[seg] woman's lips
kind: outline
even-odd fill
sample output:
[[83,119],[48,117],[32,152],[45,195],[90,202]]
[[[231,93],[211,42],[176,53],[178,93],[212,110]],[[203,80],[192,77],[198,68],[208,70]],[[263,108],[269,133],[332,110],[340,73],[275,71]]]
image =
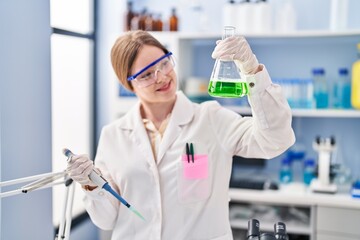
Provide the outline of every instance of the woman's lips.
[[157,91],[166,91],[170,88],[171,84],[171,81],[169,81],[169,82],[161,87],[162,88],[157,89]]

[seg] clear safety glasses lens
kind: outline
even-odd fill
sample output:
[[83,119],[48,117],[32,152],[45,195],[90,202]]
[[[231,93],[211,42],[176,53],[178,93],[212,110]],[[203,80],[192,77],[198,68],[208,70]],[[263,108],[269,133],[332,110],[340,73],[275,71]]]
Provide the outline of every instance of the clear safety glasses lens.
[[165,75],[172,71],[174,69],[175,63],[171,52],[167,54],[156,60],[140,71],[138,73],[133,75],[128,78],[128,81],[134,80],[136,83],[138,87],[145,87],[149,86],[153,84],[157,81],[158,72],[160,72]]

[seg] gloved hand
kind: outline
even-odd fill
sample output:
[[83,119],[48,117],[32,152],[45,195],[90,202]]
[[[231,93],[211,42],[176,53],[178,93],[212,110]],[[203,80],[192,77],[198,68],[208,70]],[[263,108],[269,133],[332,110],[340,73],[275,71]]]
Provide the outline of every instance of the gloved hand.
[[67,171],[70,177],[71,178],[75,181],[84,186],[87,185],[91,186],[95,186],[97,185],[93,183],[88,176],[93,171],[94,167],[93,161],[91,161],[87,155],[83,154],[81,155],[73,155],[67,165]]
[[222,40],[217,41],[216,44],[217,44],[212,54],[212,58],[216,59],[227,60],[234,60],[236,64],[239,68],[242,73],[247,74],[255,74],[259,67],[259,63],[256,57],[253,53],[247,41],[244,37],[240,36],[232,36],[234,37],[229,37]]

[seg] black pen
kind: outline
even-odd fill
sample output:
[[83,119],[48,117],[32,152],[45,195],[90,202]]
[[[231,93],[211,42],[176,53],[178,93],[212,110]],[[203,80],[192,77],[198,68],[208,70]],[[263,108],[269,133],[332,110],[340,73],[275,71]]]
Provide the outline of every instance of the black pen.
[[193,164],[194,162],[194,150],[193,143],[191,143],[190,146],[190,151],[192,159]]
[[190,144],[186,143],[186,150],[187,160],[189,164],[190,162],[190,150],[189,145]]

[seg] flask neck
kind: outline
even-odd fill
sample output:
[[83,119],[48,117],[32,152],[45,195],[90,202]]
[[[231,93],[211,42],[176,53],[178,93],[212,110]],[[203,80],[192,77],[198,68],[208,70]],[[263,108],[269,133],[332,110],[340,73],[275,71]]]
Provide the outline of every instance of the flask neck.
[[224,33],[223,34],[222,39],[227,39],[225,38],[231,37],[235,35],[235,27],[230,26],[226,26],[224,29]]

